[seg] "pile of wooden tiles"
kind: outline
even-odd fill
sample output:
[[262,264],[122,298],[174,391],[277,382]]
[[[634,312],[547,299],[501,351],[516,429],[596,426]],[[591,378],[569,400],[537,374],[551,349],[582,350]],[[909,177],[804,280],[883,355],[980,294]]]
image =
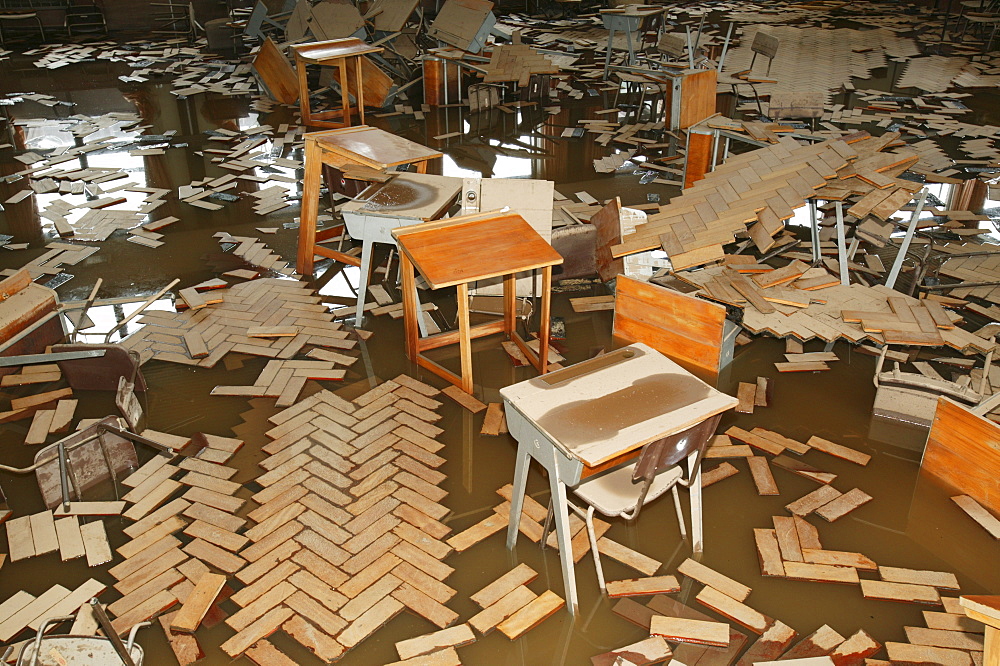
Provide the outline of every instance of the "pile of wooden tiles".
[[[236,284],[226,290],[218,290],[224,300],[219,304],[178,313],[159,311],[146,311],[138,321],[145,325],[121,343],[125,347],[160,360],[211,368],[229,351],[279,359],[291,359],[307,345],[340,349],[351,349],[357,345],[357,341],[347,339],[349,334],[337,323],[332,322],[333,316],[309,287],[298,281],[267,278]],[[250,337],[250,330],[262,326],[282,326],[297,327],[297,335],[276,338],[272,340]]]
[[[33,280],[43,275],[57,275],[63,272],[65,267],[74,265],[96,253],[100,248],[90,246],[76,245],[59,242],[51,242],[45,246],[50,249],[21,267],[28,270]],[[11,269],[0,270],[0,276],[8,277],[17,273],[19,269]]]
[[[988,252],[992,254],[966,257],[956,256],[948,259],[942,263],[939,272],[942,275],[964,282],[1000,282],[1000,248],[990,244],[966,243],[949,243],[936,249],[952,254],[976,252]],[[962,287],[944,292],[955,298],[961,299],[971,296],[981,298],[992,303],[1000,304],[1000,286],[985,286],[981,287]]]
[[252,386],[215,386],[210,395],[242,396],[249,397],[277,397],[276,407],[289,407],[295,403],[307,380],[342,380],[347,372],[343,369],[336,369],[334,363],[329,361],[285,361],[273,360],[268,363]]
[[[112,556],[103,520],[99,519],[80,525],[79,514],[72,509],[68,514],[60,506],[55,513],[51,510],[11,519],[6,524],[10,561],[13,562],[58,551],[62,562],[86,556],[87,565],[94,568],[111,560]],[[104,511],[108,514],[116,514],[121,512],[124,502],[98,503],[114,506]]]
[[225,652],[234,658],[279,628],[329,662],[364,640],[406,607],[443,629],[456,621],[458,614],[443,605],[456,593],[443,582],[454,570],[442,561],[453,549],[442,540],[451,530],[440,522],[450,511],[439,503],[447,493],[438,487],[445,476],[435,469],[446,461],[435,453],[444,446],[433,438],[443,431],[432,423],[440,419],[435,388],[401,375],[349,402],[328,391],[321,391],[270,418],[275,427],[266,433],[273,440],[262,449],[271,456],[260,463],[266,472],[255,480],[263,489],[252,497],[260,506],[247,515],[257,524],[245,532],[252,542],[237,554],[249,563],[235,575],[246,586],[231,597],[243,609],[226,620],[238,632],[221,645]]
[[232,253],[242,259],[247,263],[258,268],[274,271],[290,277],[294,272],[294,268],[286,262],[269,248],[265,243],[254,237],[233,236],[225,232],[219,232],[214,235],[221,244],[237,244]]
[[[958,316],[949,314],[935,300],[918,300],[881,285],[868,287],[856,283],[845,287],[826,278],[826,286],[812,287],[810,272],[794,271],[786,281],[767,282],[768,277],[773,272],[775,281],[788,267],[753,276],[762,280],[751,280],[730,267],[715,266],[684,274],[684,278],[702,289],[702,293],[710,299],[744,308],[742,327],[754,334],[768,333],[777,337],[793,336],[802,341],[820,339],[829,342],[844,340],[854,343],[869,341],[876,343],[946,345],[962,352],[987,353],[995,344],[955,325]],[[881,324],[866,326],[857,313],[868,314],[873,324],[877,313]]]
[[881,151],[898,140],[899,134],[892,133],[877,138],[859,135],[843,140],[831,140],[808,146],[801,145],[789,137],[781,137],[775,144],[733,157],[671,201],[610,250],[615,258],[662,247],[668,254],[675,270],[716,262],[724,258],[723,245],[735,242],[737,234],[748,233],[760,252],[766,252],[774,243],[774,238],[784,230],[784,222],[810,198],[841,199],[854,194],[900,191],[901,206],[910,200],[908,189],[915,184],[894,178],[916,162],[916,155],[908,152],[886,154]]
[[526,44],[495,45],[489,62],[486,66],[485,83],[516,82],[518,86],[523,87],[528,85],[530,77],[535,74],[557,74],[560,70],[548,58]]
[[907,63],[903,72],[896,85],[899,88],[914,88],[927,92],[942,92],[951,87],[951,82],[961,74],[969,62],[965,58],[947,57],[936,55],[931,55],[918,58],[911,58]]

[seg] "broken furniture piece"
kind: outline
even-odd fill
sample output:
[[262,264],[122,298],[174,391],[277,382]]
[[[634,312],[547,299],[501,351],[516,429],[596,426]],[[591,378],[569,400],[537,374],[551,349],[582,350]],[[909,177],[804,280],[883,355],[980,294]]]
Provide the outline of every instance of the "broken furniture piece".
[[972,498],[986,509],[995,513],[1000,511],[1000,487],[996,481],[1000,476],[1000,425],[978,415],[947,397],[939,397],[921,462],[921,471],[929,473],[949,486]]
[[431,38],[471,53],[479,53],[485,45],[486,41],[496,22],[496,18],[492,12],[494,3],[487,0],[446,0],[436,17],[427,30],[427,36]]
[[319,245],[320,241],[330,238],[339,231],[340,227],[316,233],[321,175],[324,165],[332,167],[337,175],[348,165],[360,165],[383,171],[391,167],[414,164],[418,173],[427,173],[427,161],[440,157],[443,153],[377,128],[361,126],[305,134],[305,166],[296,269],[300,275],[309,276],[313,274],[314,254],[357,266],[361,263],[357,258]]
[[[373,184],[356,199],[346,203],[341,209],[347,231],[353,239],[363,241],[356,313],[356,326],[362,326],[363,312],[371,268],[373,243],[397,244],[392,235],[392,229],[420,224],[427,221],[439,219],[455,201],[462,189],[463,179],[419,173],[400,173],[384,183]],[[422,314],[420,330],[424,331]]]
[[985,625],[985,639],[984,643],[985,651],[983,656],[985,664],[994,664],[1000,661],[1000,595],[964,595],[959,598],[959,602],[966,615],[974,620],[981,622]]
[[735,340],[740,328],[726,319],[726,308],[719,304],[619,274],[616,281],[614,319],[612,335],[616,342],[632,343],[642,341],[685,368],[702,376],[716,377],[732,360]]
[[[299,85],[299,101],[302,125],[334,128],[351,127],[351,106],[348,79],[349,64],[353,66],[356,79],[355,94],[355,104],[360,124],[364,125],[364,85],[361,60],[365,55],[379,53],[384,49],[367,44],[358,38],[345,38],[294,45],[290,46],[294,52]],[[311,108],[307,69],[307,65],[338,67],[342,109],[316,113],[312,113]],[[341,122],[327,120],[337,115],[341,116]]]
[[635,48],[632,41],[632,34],[638,31],[642,22],[647,18],[661,14],[666,11],[666,7],[660,6],[647,6],[639,4],[632,4],[612,9],[601,9],[600,13],[603,25],[608,31],[608,39],[603,78],[607,80],[610,70],[614,39],[616,32],[624,33],[627,41],[627,65],[632,66],[636,64],[636,57]]
[[[471,339],[502,332],[516,344],[541,374],[545,374],[548,362],[552,265],[562,264],[562,258],[521,216],[510,213],[487,213],[458,217],[392,230],[400,249],[407,355],[410,360],[442,377],[471,394],[473,386]],[[447,332],[420,339],[418,334],[415,266],[431,289],[457,286],[458,332]],[[517,273],[542,269],[542,290],[539,311],[539,337],[537,354],[516,331],[516,308],[515,277]],[[469,309],[469,284],[500,276],[504,279],[504,315],[501,319],[471,327]],[[457,375],[424,356],[421,352],[456,343],[460,344],[461,376]]]
[[[501,389],[509,431],[518,444],[507,539],[508,550],[516,545],[530,461],[533,457],[548,473],[567,602],[572,614],[576,612],[577,595],[569,527],[566,488],[636,457],[645,445],[687,430],[737,406],[738,400],[714,389],[648,345],[637,343],[564,369]],[[701,497],[700,466],[691,469],[691,506],[700,507]],[[700,550],[702,539],[701,524],[695,520],[692,527],[694,551]]]
[[61,341],[65,333],[59,316],[59,300],[55,291],[47,287],[34,283],[28,270],[22,269],[0,282],[0,354],[7,355],[40,353],[47,346]]
[[137,391],[146,391],[146,384],[135,356],[122,346],[115,344],[61,344],[52,346],[52,353],[75,354],[93,354],[87,358],[58,358],[54,359],[58,364],[63,376],[73,390],[92,390],[117,391],[120,378],[124,377],[133,382]]
[[89,603],[94,616],[106,635],[46,635],[55,624],[72,620],[76,616],[49,617],[42,620],[34,639],[23,642],[15,666],[41,666],[47,664],[87,664],[93,666],[142,666],[145,652],[135,641],[136,632],[151,622],[140,622],[131,627],[126,642],[122,641],[97,599],[93,597]]

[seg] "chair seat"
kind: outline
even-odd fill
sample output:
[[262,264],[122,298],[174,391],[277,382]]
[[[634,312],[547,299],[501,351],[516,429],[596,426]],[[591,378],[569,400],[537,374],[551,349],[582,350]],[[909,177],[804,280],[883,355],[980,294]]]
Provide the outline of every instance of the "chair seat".
[[[632,482],[632,476],[637,463],[617,468],[606,473],[589,478],[573,489],[574,493],[605,516],[614,517],[631,511],[637,503],[643,482]],[[645,498],[645,502],[652,501],[672,488],[682,476],[683,472],[680,466],[674,466],[660,473],[655,477]]]

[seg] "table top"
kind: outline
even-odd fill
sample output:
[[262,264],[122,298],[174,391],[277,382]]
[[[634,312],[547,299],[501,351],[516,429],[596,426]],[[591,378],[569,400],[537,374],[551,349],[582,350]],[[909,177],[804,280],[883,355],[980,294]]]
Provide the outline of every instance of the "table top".
[[552,373],[500,389],[504,399],[563,451],[590,467],[599,465],[663,437],[680,432],[737,405],[738,400],[711,387],[662,354],[641,342]]
[[387,167],[424,161],[443,156],[440,152],[404,138],[377,128],[366,126],[360,126],[304,134],[306,141],[314,141],[324,150],[330,151],[375,168],[383,169]]
[[393,230],[400,248],[413,263],[433,289],[496,277],[562,263],[563,259],[521,216],[514,213],[485,213],[452,218]]
[[318,64],[347,57],[383,52],[381,47],[372,46],[357,38],[344,38],[332,40],[300,44],[290,46],[296,55],[307,63]]
[[359,195],[358,200],[348,202],[343,206],[342,211],[360,214],[388,217],[401,217],[426,220],[436,219],[443,215],[461,192],[463,185],[463,179],[459,178],[417,173],[401,173],[385,183],[372,185]]
[[601,9],[599,14],[606,15],[637,16],[650,16],[665,12],[668,8],[663,6],[631,5],[619,8]]

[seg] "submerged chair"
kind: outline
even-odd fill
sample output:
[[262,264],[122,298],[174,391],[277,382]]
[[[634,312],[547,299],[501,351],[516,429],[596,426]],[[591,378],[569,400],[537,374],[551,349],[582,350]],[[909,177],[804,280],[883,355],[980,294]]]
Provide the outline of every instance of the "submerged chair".
[[14,21],[33,20],[37,25],[41,38],[42,43],[46,40],[44,28],[36,12],[32,11],[7,11],[0,9],[0,46],[4,46],[5,42],[3,24],[9,21]]
[[[701,482],[700,467],[703,453],[715,431],[721,418],[720,414],[681,432],[646,445],[636,462],[587,479],[574,488],[573,492],[588,505],[586,512],[570,502],[571,508],[585,520],[600,587],[603,592],[606,588],[593,519],[595,510],[610,518],[621,517],[629,521],[635,520],[646,504],[671,491],[682,539],[687,539],[687,531],[679,497],[678,486],[689,488]],[[694,552],[702,552],[702,507],[700,492],[692,492],[690,508]],[[682,466],[687,459],[687,474]]]

